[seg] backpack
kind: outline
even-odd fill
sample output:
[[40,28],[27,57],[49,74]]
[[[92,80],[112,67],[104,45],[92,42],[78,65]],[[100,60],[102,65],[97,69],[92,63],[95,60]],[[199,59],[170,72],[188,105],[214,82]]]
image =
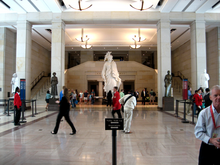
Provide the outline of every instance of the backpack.
[[125,100],[124,104],[121,105],[121,109],[123,113],[124,111],[124,106],[128,100],[133,96],[131,95]]

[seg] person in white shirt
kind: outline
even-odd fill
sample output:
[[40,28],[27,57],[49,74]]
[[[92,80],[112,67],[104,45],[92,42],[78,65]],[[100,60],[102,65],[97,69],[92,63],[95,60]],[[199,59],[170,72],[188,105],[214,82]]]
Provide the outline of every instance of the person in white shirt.
[[133,95],[133,92],[131,91],[130,90],[129,94],[128,94],[124,96],[119,100],[120,104],[123,104],[124,106],[124,132],[127,134],[131,133],[130,130],[132,118],[133,113],[133,109],[135,108],[137,101],[136,103],[136,99]]
[[220,163],[219,154],[220,156],[220,85],[216,85],[212,87],[210,95],[210,99],[212,100],[212,105],[202,110],[199,115],[197,123],[195,127],[195,131],[194,131],[196,138],[200,139],[202,141],[200,149],[199,158],[199,165],[219,165]]

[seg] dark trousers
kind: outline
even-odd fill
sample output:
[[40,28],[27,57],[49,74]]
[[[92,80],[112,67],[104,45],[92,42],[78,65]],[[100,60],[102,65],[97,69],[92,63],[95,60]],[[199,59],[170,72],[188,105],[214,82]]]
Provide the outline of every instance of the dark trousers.
[[118,118],[122,118],[122,116],[120,110],[121,109],[117,110],[112,110],[112,114],[113,118],[115,118],[114,114],[117,113],[118,114]]
[[112,101],[113,100],[109,99],[107,101],[107,107],[109,104],[111,108],[112,102]]
[[17,106],[15,106],[15,111],[14,124],[18,124],[20,120],[21,112],[21,108],[18,110]]
[[56,125],[54,129],[54,133],[57,133],[58,131],[61,119],[64,115],[65,119],[72,129],[72,132],[75,133],[76,131],[75,127],[74,126],[69,117],[69,112],[64,114],[63,113],[59,113],[57,117]]
[[145,97],[142,97],[142,104],[146,105],[145,104]]
[[215,146],[212,146],[207,144],[203,142],[201,144],[199,156],[199,161],[198,165],[220,165],[220,159],[219,157],[220,153],[220,149],[216,149]]
[[[203,108],[199,108],[197,105],[196,108],[197,112],[198,110],[197,115],[198,118],[200,112],[202,109]],[[201,105],[200,107],[202,107]]]

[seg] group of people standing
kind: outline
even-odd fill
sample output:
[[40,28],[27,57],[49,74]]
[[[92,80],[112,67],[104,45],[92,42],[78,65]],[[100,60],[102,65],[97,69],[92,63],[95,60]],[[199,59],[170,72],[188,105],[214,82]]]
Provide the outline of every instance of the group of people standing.
[[197,91],[196,89],[194,94],[192,94],[192,89],[190,88],[188,88],[188,101],[194,103],[191,105],[192,104],[188,104],[187,109],[187,113],[188,115],[192,115],[192,112],[191,114],[190,109],[192,109],[194,113],[194,115],[197,115],[198,116],[202,109],[209,107],[212,103],[212,101],[210,99],[210,89],[208,88],[205,89],[205,94],[203,88],[199,88]]
[[152,88],[149,94],[148,93],[148,92],[146,88],[144,89],[143,89],[141,93],[142,101],[142,105],[145,105],[146,99],[147,98],[149,97],[149,100],[150,104],[154,104],[154,102],[156,94],[153,90]]

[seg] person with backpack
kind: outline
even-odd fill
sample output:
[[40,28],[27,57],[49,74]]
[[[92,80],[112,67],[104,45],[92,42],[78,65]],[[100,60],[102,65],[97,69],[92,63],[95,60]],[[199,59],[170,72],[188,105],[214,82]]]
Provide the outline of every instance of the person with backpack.
[[136,99],[134,96],[134,95],[133,91],[129,91],[129,94],[126,95],[119,100],[119,103],[123,105],[124,109],[124,129],[123,133],[124,131],[126,135],[127,134],[131,133],[130,130],[131,124],[133,113],[133,109],[135,108],[136,104],[137,104]]

